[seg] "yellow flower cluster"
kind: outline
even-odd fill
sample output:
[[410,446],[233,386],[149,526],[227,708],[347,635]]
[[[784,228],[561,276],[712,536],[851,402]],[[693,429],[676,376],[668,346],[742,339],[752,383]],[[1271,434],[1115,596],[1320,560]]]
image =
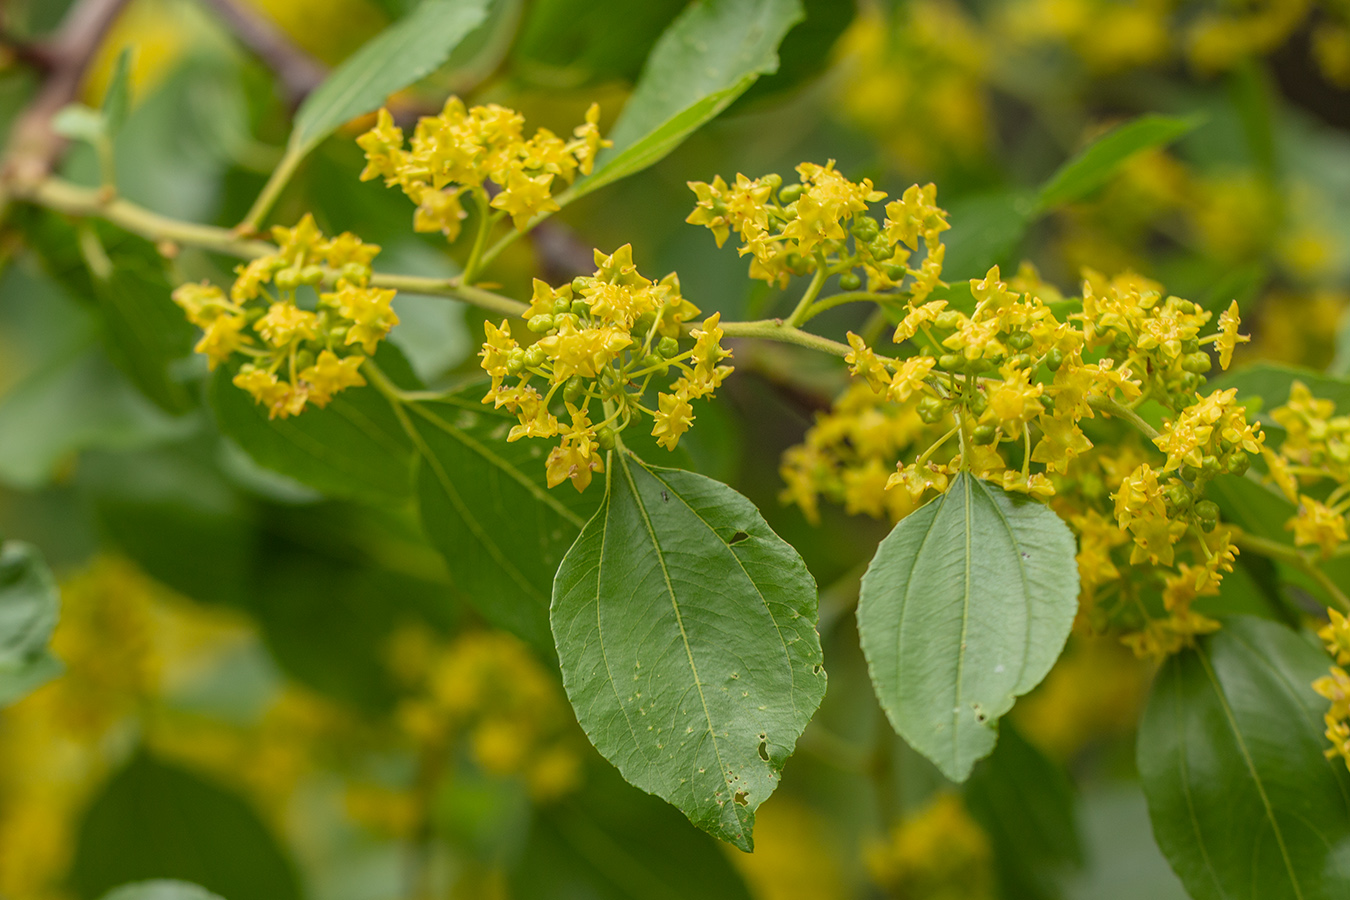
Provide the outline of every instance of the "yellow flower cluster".
[[583,763],[569,708],[560,687],[519,640],[504,632],[469,632],[441,646],[424,631],[411,629],[396,633],[391,644],[391,661],[413,692],[400,705],[395,716],[403,729],[420,747],[441,754],[453,743],[462,740],[477,765],[488,774],[523,776],[535,800],[548,801],[573,791],[580,783]]
[[[1272,481],[1298,509],[1285,526],[1294,532],[1296,546],[1317,546],[1324,558],[1329,558],[1348,540],[1346,515],[1350,510],[1350,415],[1337,415],[1334,400],[1315,398],[1303,382],[1294,380],[1287,403],[1273,410],[1270,417],[1284,429],[1285,436],[1277,452],[1266,449],[1265,456]],[[1302,491],[1325,481],[1331,482],[1331,490],[1324,498],[1318,499]]]
[[[506,321],[499,327],[486,322],[486,340],[480,352],[481,366],[493,380],[485,400],[516,415],[520,423],[507,435],[510,442],[525,437],[562,438],[547,459],[547,482],[552,488],[569,479],[579,492],[589,485],[593,473],[605,470],[602,452],[613,448],[618,435],[641,413],[653,418],[652,434],[662,446],[673,450],[694,419],[691,400],[710,397],[732,369],[721,363],[731,352],[721,347],[720,314],[714,314],[688,333],[694,339],[692,348],[681,349],[680,339],[687,324],[700,310],[681,296],[678,278],[673,273],[656,282],[641,276],[633,262],[631,245],[624,245],[609,256],[595,251],[596,272],[556,289],[537,279],[526,319],[527,330],[539,337],[527,345],[519,344]],[[658,397],[654,411],[641,402],[653,378],[668,376],[673,369],[680,374]],[[602,413],[596,417],[592,406],[598,402]]]
[[204,333],[196,347],[213,369],[237,355],[246,358],[232,381],[267,409],[271,419],[298,415],[308,405],[322,408],[341,390],[366,384],[358,369],[399,320],[391,305],[395,291],[370,287],[371,263],[381,248],[364,243],[351,233],[325,239],[308,213],[294,228],[275,227],[271,232],[278,249],[237,268],[237,277],[228,294],[210,283],[186,283],[173,292],[173,299]]
[[[855,184],[836,170],[832,159],[824,166],[808,162],[798,165],[799,183],[786,185],[776,173],[752,180],[739,173],[731,186],[718,175],[712,183],[689,182],[698,202],[686,222],[710,228],[719,248],[734,231],[741,239],[740,254],[751,256],[750,277],[786,288],[791,277],[815,273],[818,278],[838,274],[844,290],[856,290],[863,282],[855,270],[861,268],[869,291],[894,289],[910,278],[909,291],[919,301],[939,285],[944,251],[939,235],[948,228],[946,213],[935,205],[935,185],[909,187],[899,199],[886,205],[883,222],[869,214],[869,204],[885,199],[886,193],[874,189],[869,178]],[[913,254],[922,248],[926,253],[917,269],[908,265]]]
[[553,196],[559,183],[571,184],[577,174],[590,175],[599,149],[612,143],[600,138],[598,105],[593,104],[568,141],[541,127],[528,139],[523,135],[524,119],[519,112],[494,104],[469,108],[452,95],[438,116],[421,117],[406,147],[404,135],[387,110],[381,108],[375,127],[357,139],[368,160],[360,179],[383,178],[387,186],[398,186],[417,206],[413,227],[420,232],[442,232],[452,242],[459,234],[467,214],[463,207],[464,195],[472,196],[483,214],[509,215],[517,229],[524,231],[536,216],[560,209]]
[[912,447],[938,436],[939,431],[919,417],[917,396],[896,404],[873,391],[866,383],[853,382],[825,413],[818,413],[802,444],[789,448],[783,455],[780,472],[785,484],[782,501],[796,504],[812,524],[818,524],[821,498],[843,504],[847,514],[864,514],[878,518],[885,516],[894,522],[909,514],[916,506],[907,492],[884,490],[899,457]]
[[986,900],[995,896],[991,849],[987,835],[970,816],[960,798],[955,794],[943,792],[936,795],[922,808],[908,815],[893,828],[888,840],[870,847],[865,858],[871,878],[891,896],[905,900]]
[[1335,661],[1328,675],[1318,679],[1312,685],[1316,692],[1332,703],[1325,716],[1326,736],[1333,746],[1325,751],[1328,758],[1341,757],[1350,768],[1350,675],[1341,667],[1350,662],[1350,621],[1337,610],[1328,609],[1329,623],[1317,632]]

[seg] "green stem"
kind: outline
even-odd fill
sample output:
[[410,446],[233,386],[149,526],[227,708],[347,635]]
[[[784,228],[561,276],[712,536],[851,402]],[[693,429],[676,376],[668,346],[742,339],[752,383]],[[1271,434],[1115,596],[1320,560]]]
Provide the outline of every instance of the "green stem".
[[260,226],[295,173],[305,155],[288,148],[245,217],[236,230],[242,234],[256,234]]
[[1325,573],[1320,569],[1309,555],[1291,546],[1272,540],[1243,532],[1239,532],[1233,535],[1233,541],[1240,549],[1250,551],[1289,564],[1312,578],[1342,612],[1350,613],[1350,597]]
[[726,322],[719,325],[727,337],[757,338],[806,347],[837,356],[842,358],[853,351],[849,346],[802,330],[777,319],[744,322]]
[[811,305],[819,294],[829,273],[823,254],[818,253],[816,258],[817,269],[805,292],[796,307],[786,320],[786,326],[796,327],[808,319]]
[[1160,436],[1160,432],[1131,409],[1122,405],[1110,397],[1093,397],[1087,401],[1090,406],[1098,410],[1126,421],[1151,440]]
[[460,277],[461,282],[465,284],[472,284],[473,277],[482,263],[482,256],[487,237],[493,225],[500,219],[491,208],[485,192],[480,189],[473,195],[480,212],[477,232],[471,250]]
[[864,291],[855,291],[835,294],[817,300],[798,324],[803,324],[821,313],[845,304],[859,302],[867,302],[886,303],[905,299],[905,295],[897,293],[888,294]]

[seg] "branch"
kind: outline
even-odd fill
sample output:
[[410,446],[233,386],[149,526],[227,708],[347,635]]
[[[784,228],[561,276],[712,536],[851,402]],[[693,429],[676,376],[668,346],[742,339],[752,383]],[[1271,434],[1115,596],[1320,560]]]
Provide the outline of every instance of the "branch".
[[67,141],[52,129],[51,120],[58,111],[75,100],[89,65],[128,0],[79,0],[68,12],[53,37],[34,52],[46,62],[48,74],[37,94],[14,125],[1,174],[6,181],[18,184],[37,182],[51,171],[67,146]]
[[280,82],[285,99],[291,109],[295,109],[327,76],[327,67],[298,46],[278,27],[247,4],[236,0],[203,0],[231,30],[237,39],[274,73]]
[[1232,540],[1239,548],[1287,563],[1310,577],[1327,595],[1332,602],[1343,612],[1350,613],[1350,597],[1324,572],[1319,568],[1312,556],[1293,547],[1282,543],[1245,532],[1238,531],[1234,534]]

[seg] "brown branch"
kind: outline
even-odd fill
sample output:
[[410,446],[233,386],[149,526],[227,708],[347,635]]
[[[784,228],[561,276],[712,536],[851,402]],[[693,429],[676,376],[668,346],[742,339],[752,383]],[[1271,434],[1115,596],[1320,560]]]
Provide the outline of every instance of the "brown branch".
[[129,0],[79,0],[68,12],[53,37],[28,51],[46,63],[47,76],[37,94],[14,125],[3,168],[3,178],[27,185],[38,181],[50,172],[66,147],[66,141],[51,128],[52,119],[58,111],[76,99],[88,67],[107,33]]
[[274,73],[280,82],[285,99],[291,109],[295,109],[326,77],[327,67],[298,46],[276,25],[240,0],[203,0],[230,29],[238,40]]

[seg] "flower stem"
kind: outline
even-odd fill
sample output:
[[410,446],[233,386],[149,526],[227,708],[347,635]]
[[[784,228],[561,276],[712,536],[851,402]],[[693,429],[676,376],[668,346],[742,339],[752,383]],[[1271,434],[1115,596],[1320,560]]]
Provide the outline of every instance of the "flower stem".
[[1309,555],[1291,546],[1269,539],[1243,532],[1236,532],[1232,539],[1240,549],[1250,551],[1288,564],[1308,575],[1326,594],[1341,611],[1350,613],[1350,597],[1325,573],[1321,570]]

